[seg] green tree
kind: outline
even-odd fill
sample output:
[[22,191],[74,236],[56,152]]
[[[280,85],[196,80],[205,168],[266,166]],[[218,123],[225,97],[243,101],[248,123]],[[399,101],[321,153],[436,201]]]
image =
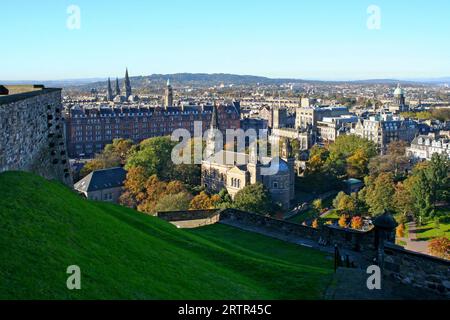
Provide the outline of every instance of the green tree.
[[132,167],[140,166],[146,170],[146,176],[157,175],[159,179],[167,181],[174,178],[174,165],[171,158],[172,150],[175,145],[175,143],[171,141],[169,137],[158,137],[154,138],[148,139],[140,143],[139,149],[133,152],[128,158],[126,164],[126,169],[128,170]]
[[271,195],[264,185],[260,183],[256,183],[245,187],[238,192],[235,197],[234,204],[233,204],[235,208],[245,211],[257,213],[265,215],[266,214],[274,214],[274,207],[272,203]]
[[393,197],[395,192],[393,176],[392,173],[382,173],[372,181],[367,187],[365,198],[367,204],[369,208],[369,212],[375,215],[382,213],[385,210],[393,210]]
[[179,211],[184,211],[188,210],[192,197],[189,193],[181,192],[182,193],[163,195],[157,203],[155,209],[156,212]]

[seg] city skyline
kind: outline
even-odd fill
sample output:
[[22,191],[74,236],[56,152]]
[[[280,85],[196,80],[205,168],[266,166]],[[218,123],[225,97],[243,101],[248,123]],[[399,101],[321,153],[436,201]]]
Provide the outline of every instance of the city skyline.
[[[5,14],[0,25],[8,30],[3,41],[9,45],[0,54],[1,59],[8,62],[2,68],[1,79],[14,81],[23,80],[50,80],[104,78],[122,74],[125,63],[134,75],[184,73],[226,73],[255,75],[273,78],[292,78],[314,80],[337,80],[437,78],[450,76],[449,44],[443,41],[450,30],[450,23],[446,17],[450,4],[444,1],[419,1],[412,4],[405,1],[349,1],[345,3],[285,1],[275,3],[237,2],[217,3],[173,1],[169,4],[130,2],[107,6],[106,2],[91,3],[81,0],[73,3],[66,1],[56,4],[49,1],[26,3],[26,11],[11,3],[4,4],[2,10]],[[74,14],[72,5],[79,9],[80,28],[69,29],[68,22]],[[379,8],[379,28],[372,29],[367,25],[374,14],[372,6]]]

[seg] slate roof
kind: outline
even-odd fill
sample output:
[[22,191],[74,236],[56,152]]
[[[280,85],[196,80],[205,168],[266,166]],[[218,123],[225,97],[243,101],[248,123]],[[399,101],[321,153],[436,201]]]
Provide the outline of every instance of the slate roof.
[[94,171],[74,185],[75,189],[81,192],[91,192],[106,189],[114,188],[123,186],[126,178],[127,171],[122,168],[118,167],[119,168],[114,168]]

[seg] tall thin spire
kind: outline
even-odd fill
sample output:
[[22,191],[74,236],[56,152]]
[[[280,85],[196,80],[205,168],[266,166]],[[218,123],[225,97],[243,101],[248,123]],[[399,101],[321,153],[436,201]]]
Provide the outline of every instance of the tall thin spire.
[[119,84],[119,80],[120,79],[116,78],[116,83],[115,94],[116,96],[120,96],[121,93]]
[[111,82],[110,78],[108,78],[107,94],[107,99],[108,101],[112,101],[113,100],[113,96]]
[[127,100],[132,94],[132,92],[131,83],[129,77],[128,69],[126,67],[125,80],[125,84],[124,82],[125,90],[125,94]]
[[216,103],[214,103],[213,108],[211,120],[211,129],[219,129],[219,123],[218,118],[217,107]]

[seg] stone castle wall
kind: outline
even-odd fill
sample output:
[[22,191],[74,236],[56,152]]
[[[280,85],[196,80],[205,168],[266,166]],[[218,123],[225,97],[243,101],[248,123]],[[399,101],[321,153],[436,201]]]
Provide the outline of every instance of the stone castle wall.
[[64,135],[64,121],[61,115],[62,108],[61,89],[47,89],[42,87],[38,90],[10,95],[0,96],[0,172],[7,171],[27,171],[36,173],[46,178],[60,181],[68,185],[72,185],[72,181],[67,154]]
[[384,266],[384,271],[385,275],[389,276],[402,283],[426,290],[430,290],[437,294],[446,296],[450,299],[450,261],[406,250],[400,247],[386,243],[385,249]]

